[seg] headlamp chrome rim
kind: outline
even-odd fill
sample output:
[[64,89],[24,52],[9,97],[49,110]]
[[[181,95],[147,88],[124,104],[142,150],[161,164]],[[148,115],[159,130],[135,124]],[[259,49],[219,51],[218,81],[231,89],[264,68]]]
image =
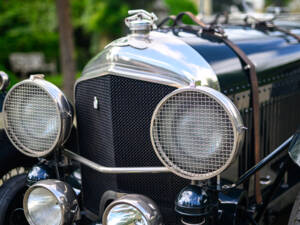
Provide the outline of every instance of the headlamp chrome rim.
[[[24,154],[31,157],[42,157],[47,155],[60,145],[64,144],[67,140],[71,132],[72,127],[73,123],[73,111],[72,107],[62,91],[53,84],[43,79],[43,77],[37,76],[31,76],[31,78],[20,82],[13,86],[8,92],[4,100],[3,106],[4,122],[4,129],[9,139],[14,146],[20,151]],[[49,97],[55,106],[55,110],[57,114],[59,121],[58,123],[59,125],[56,138],[51,147],[46,151],[40,152],[34,151],[30,149],[21,142],[15,134],[11,138],[11,132],[9,132],[9,128],[7,116],[6,105],[8,100],[11,95],[11,93],[19,87],[25,84],[29,84],[37,87],[42,89]],[[19,147],[22,146],[22,148]]]
[[8,76],[5,72],[1,71],[0,72],[0,91],[5,91],[9,85],[9,83],[10,81]]
[[128,194],[114,201],[108,205],[104,212],[102,221],[103,225],[109,225],[107,222],[107,218],[110,212],[115,206],[124,204],[130,206],[134,208],[141,213],[142,216],[146,219],[147,223],[146,225],[161,225],[162,223],[162,217],[159,209],[155,202],[149,198],[143,195],[135,194]]
[[[191,180],[205,180],[209,179],[218,175],[228,168],[235,159],[237,158],[239,151],[243,145],[244,139],[244,128],[243,121],[240,114],[238,110],[234,104],[229,98],[218,91],[214,89],[207,87],[201,86],[196,87],[186,87],[177,89],[164,97],[158,104],[154,111],[151,119],[150,132],[150,136],[152,145],[156,155],[163,164],[165,166],[174,174],[183,178]],[[189,176],[179,172],[175,169],[173,169],[177,167],[174,163],[170,161],[166,155],[162,156],[162,152],[164,155],[164,151],[161,151],[157,148],[162,148],[155,140],[153,133],[154,123],[157,115],[161,108],[168,99],[175,95],[189,91],[199,92],[205,94],[217,101],[223,108],[229,116],[232,125],[234,136],[234,144],[230,156],[224,165],[217,170],[209,173],[203,174],[196,176]],[[168,159],[168,162],[164,161]]]
[[37,224],[33,221],[28,208],[28,200],[31,194],[34,190],[39,188],[44,189],[50,193],[57,201],[60,209],[61,216],[61,220],[59,225],[70,224],[72,223],[74,219],[78,214],[79,208],[78,202],[74,193],[71,187],[67,183],[57,180],[48,179],[50,180],[45,180],[37,182],[37,183],[30,187],[28,189],[25,193],[23,200],[23,204],[24,212],[26,218],[30,225],[40,225],[42,224]]

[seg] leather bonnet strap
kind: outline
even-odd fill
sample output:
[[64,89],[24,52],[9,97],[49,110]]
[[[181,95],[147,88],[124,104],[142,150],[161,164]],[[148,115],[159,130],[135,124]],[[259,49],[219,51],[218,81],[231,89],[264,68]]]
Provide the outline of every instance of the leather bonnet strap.
[[[195,15],[190,12],[183,12],[178,14],[175,20],[174,19],[173,27],[182,24],[182,17],[187,16],[196,24],[202,28],[201,34],[204,38],[209,39],[216,41],[225,43],[238,57],[242,65],[244,70],[248,76],[251,86],[251,102],[253,110],[253,123],[254,147],[254,151],[255,165],[260,161],[260,122],[259,89],[257,75],[255,66],[245,53],[238,46],[228,39],[224,32],[220,27],[212,25],[207,25],[198,19]],[[256,202],[260,205],[262,202],[262,198],[260,186],[260,182],[259,171],[255,175],[255,190]],[[189,28],[188,24],[186,27]]]

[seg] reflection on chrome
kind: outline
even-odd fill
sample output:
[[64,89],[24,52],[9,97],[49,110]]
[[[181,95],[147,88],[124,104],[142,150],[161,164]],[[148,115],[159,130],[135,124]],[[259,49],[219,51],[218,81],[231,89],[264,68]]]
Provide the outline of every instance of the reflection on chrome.
[[158,208],[154,201],[145,196],[141,195],[133,194],[128,194],[114,201],[109,205],[107,207],[104,213],[103,218],[103,225],[122,225],[126,224],[131,225],[162,225],[162,217]]
[[44,180],[38,182],[32,186],[26,191],[23,202],[24,211],[26,218],[30,225],[63,225],[72,224],[77,217],[79,212],[79,208],[77,199],[73,190],[70,185],[64,182],[57,180]]
[[47,190],[43,188],[37,188],[33,190],[29,196],[28,201],[28,212],[32,221],[34,224],[53,225],[59,225],[61,220],[62,220],[62,215],[60,207],[57,199]]
[[147,222],[144,216],[135,208],[129,205],[124,204],[120,204],[113,207],[108,214],[107,219],[107,223],[110,225],[121,225],[125,224],[136,225],[147,225]]

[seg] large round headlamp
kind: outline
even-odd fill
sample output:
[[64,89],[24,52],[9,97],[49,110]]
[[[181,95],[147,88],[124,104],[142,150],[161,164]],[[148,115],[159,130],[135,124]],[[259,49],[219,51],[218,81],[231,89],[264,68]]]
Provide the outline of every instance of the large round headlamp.
[[103,216],[103,225],[119,225],[123,224],[138,225],[162,225],[162,218],[159,210],[155,203],[150,199],[146,196],[133,194],[128,194],[112,202],[106,209]]
[[5,130],[9,138],[16,148],[28,156],[37,157],[45,156],[58,146],[62,144],[67,138],[71,130],[73,114],[72,108],[65,96],[56,86],[46,81],[41,76],[31,76],[31,78],[15,85],[8,93],[5,99],[3,107],[5,126]]
[[79,208],[77,200],[73,191],[71,187],[67,184],[61,181],[57,180],[45,180],[38,182],[32,186],[26,191],[23,202],[23,205],[26,218],[30,225],[61,225],[72,224],[78,212]]
[[154,112],[151,123],[151,140],[155,151],[162,163],[174,173],[181,177],[193,180],[204,180],[215,176],[219,174],[228,167],[233,160],[241,146],[244,134],[242,120],[239,112],[233,103],[223,94],[213,89],[206,87],[201,87],[197,88],[188,88],[178,89],[166,96],[158,105]]

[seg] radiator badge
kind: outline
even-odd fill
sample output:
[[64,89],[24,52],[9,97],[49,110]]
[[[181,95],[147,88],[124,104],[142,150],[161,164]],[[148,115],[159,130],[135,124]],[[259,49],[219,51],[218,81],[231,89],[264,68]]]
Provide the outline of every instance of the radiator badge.
[[94,102],[93,103],[94,109],[98,110],[99,106],[98,101],[98,99],[95,95],[94,98]]

